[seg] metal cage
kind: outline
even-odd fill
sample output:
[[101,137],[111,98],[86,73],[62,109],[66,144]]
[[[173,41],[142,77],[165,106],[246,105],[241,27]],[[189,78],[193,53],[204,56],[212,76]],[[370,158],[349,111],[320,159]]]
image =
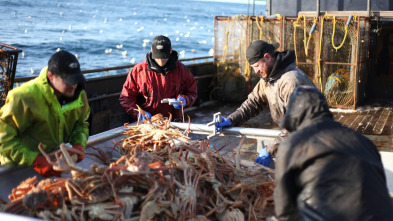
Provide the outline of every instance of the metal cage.
[[368,43],[358,39],[367,39],[368,20],[364,17],[340,16],[324,16],[314,17],[301,15],[297,17],[282,17],[266,18],[262,16],[253,16],[215,17],[215,41],[214,45],[215,53],[214,58],[218,67],[217,75],[221,91],[221,96],[228,94],[233,99],[233,91],[240,93],[246,93],[239,85],[240,81],[225,82],[226,79],[235,77],[251,85],[255,85],[255,78],[245,57],[245,51],[250,42],[260,39],[270,43],[279,42],[280,46],[279,50],[285,50],[290,49],[295,51],[297,67],[303,70],[307,75],[325,95],[331,107],[350,108],[355,110],[359,92],[359,83],[365,74],[363,69],[366,68],[364,63],[365,55],[364,47],[368,47]]
[[13,84],[15,76],[17,63],[18,59],[18,54],[23,51],[22,50],[16,47],[15,47],[1,43],[0,44],[0,107],[4,105],[8,92],[13,88]]

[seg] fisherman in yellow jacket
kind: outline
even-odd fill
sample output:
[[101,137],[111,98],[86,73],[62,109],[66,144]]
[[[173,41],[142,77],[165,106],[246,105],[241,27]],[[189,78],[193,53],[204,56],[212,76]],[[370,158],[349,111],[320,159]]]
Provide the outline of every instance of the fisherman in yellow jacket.
[[52,55],[47,66],[42,69],[40,75],[36,78],[10,91],[7,97],[5,105],[0,110],[0,165],[8,164],[32,166],[42,177],[61,176],[61,172],[55,171],[38,149],[40,142],[44,151],[48,153],[56,149],[63,142],[72,144],[74,148],[83,153],[78,155],[78,162],[84,158],[84,149],[89,135],[88,120],[90,109],[84,88],[85,78],[81,72],[80,65],[76,57],[72,54],[66,51],[59,51]]

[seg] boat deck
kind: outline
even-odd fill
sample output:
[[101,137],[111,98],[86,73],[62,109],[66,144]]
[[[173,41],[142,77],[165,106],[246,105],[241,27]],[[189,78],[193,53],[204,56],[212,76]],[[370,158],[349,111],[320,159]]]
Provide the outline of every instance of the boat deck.
[[359,108],[356,110],[346,110],[332,109],[333,114],[335,119],[344,125],[349,127],[361,133],[373,141],[380,151],[386,151],[393,152],[393,106],[387,106],[389,107],[383,106],[378,107],[372,106],[374,107],[369,107]]
[[[332,108],[331,109],[335,120],[361,133],[373,141],[380,151],[386,151],[393,152],[393,105],[372,105],[370,106],[366,106],[360,107],[355,110]],[[212,121],[214,113],[221,112],[222,116],[227,116],[233,112],[240,104],[216,103],[206,107],[202,107],[195,110],[186,112],[185,115],[190,115],[191,121],[193,123],[208,123]],[[280,129],[271,119],[270,115],[267,108],[257,116],[251,119],[244,124],[243,127],[274,129]],[[233,143],[233,145],[238,144],[238,141]],[[253,142],[249,140],[246,142]]]
[[365,135],[393,135],[393,107],[375,107],[363,110],[352,110],[348,111],[336,110],[332,110],[335,119],[341,123]]

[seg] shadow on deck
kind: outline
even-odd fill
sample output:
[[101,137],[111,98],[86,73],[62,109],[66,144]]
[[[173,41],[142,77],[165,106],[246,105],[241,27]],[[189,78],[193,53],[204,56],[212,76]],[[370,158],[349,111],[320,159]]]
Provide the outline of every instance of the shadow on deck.
[[[335,120],[355,130],[364,135],[374,142],[380,151],[393,151],[393,105],[373,105],[371,106],[364,106],[354,110],[331,108]],[[185,116],[189,115],[192,123],[206,124],[212,121],[214,113],[221,112],[222,116],[227,116],[237,109],[241,104],[231,103],[214,102],[194,110],[192,109],[185,112]],[[267,108],[257,116],[251,119],[242,125],[243,127],[273,129],[280,129],[272,120]],[[222,145],[228,145],[237,146],[241,142],[239,138],[224,137],[226,138],[219,141],[219,138],[215,138],[215,144],[217,144],[218,148]],[[251,152],[256,153],[256,148],[252,144],[256,144],[256,139],[247,139],[246,142],[249,147],[245,148]],[[197,138],[206,138],[206,136],[198,135]]]
[[393,151],[393,106],[369,106],[361,107],[355,110],[331,109],[333,113],[335,119],[344,125],[349,127],[361,133],[373,141],[380,151]]

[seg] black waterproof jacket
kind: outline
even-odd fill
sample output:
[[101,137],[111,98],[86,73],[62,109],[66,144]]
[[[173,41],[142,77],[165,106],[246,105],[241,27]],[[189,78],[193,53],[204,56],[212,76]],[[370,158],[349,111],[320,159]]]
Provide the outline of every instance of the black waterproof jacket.
[[392,200],[388,193],[384,171],[379,153],[375,145],[368,139],[359,133],[342,125],[334,120],[324,97],[317,89],[306,87],[297,87],[291,96],[287,111],[279,125],[292,133],[281,143],[278,149],[276,166],[274,198],[276,214],[279,220],[379,220],[393,220],[393,211]]

